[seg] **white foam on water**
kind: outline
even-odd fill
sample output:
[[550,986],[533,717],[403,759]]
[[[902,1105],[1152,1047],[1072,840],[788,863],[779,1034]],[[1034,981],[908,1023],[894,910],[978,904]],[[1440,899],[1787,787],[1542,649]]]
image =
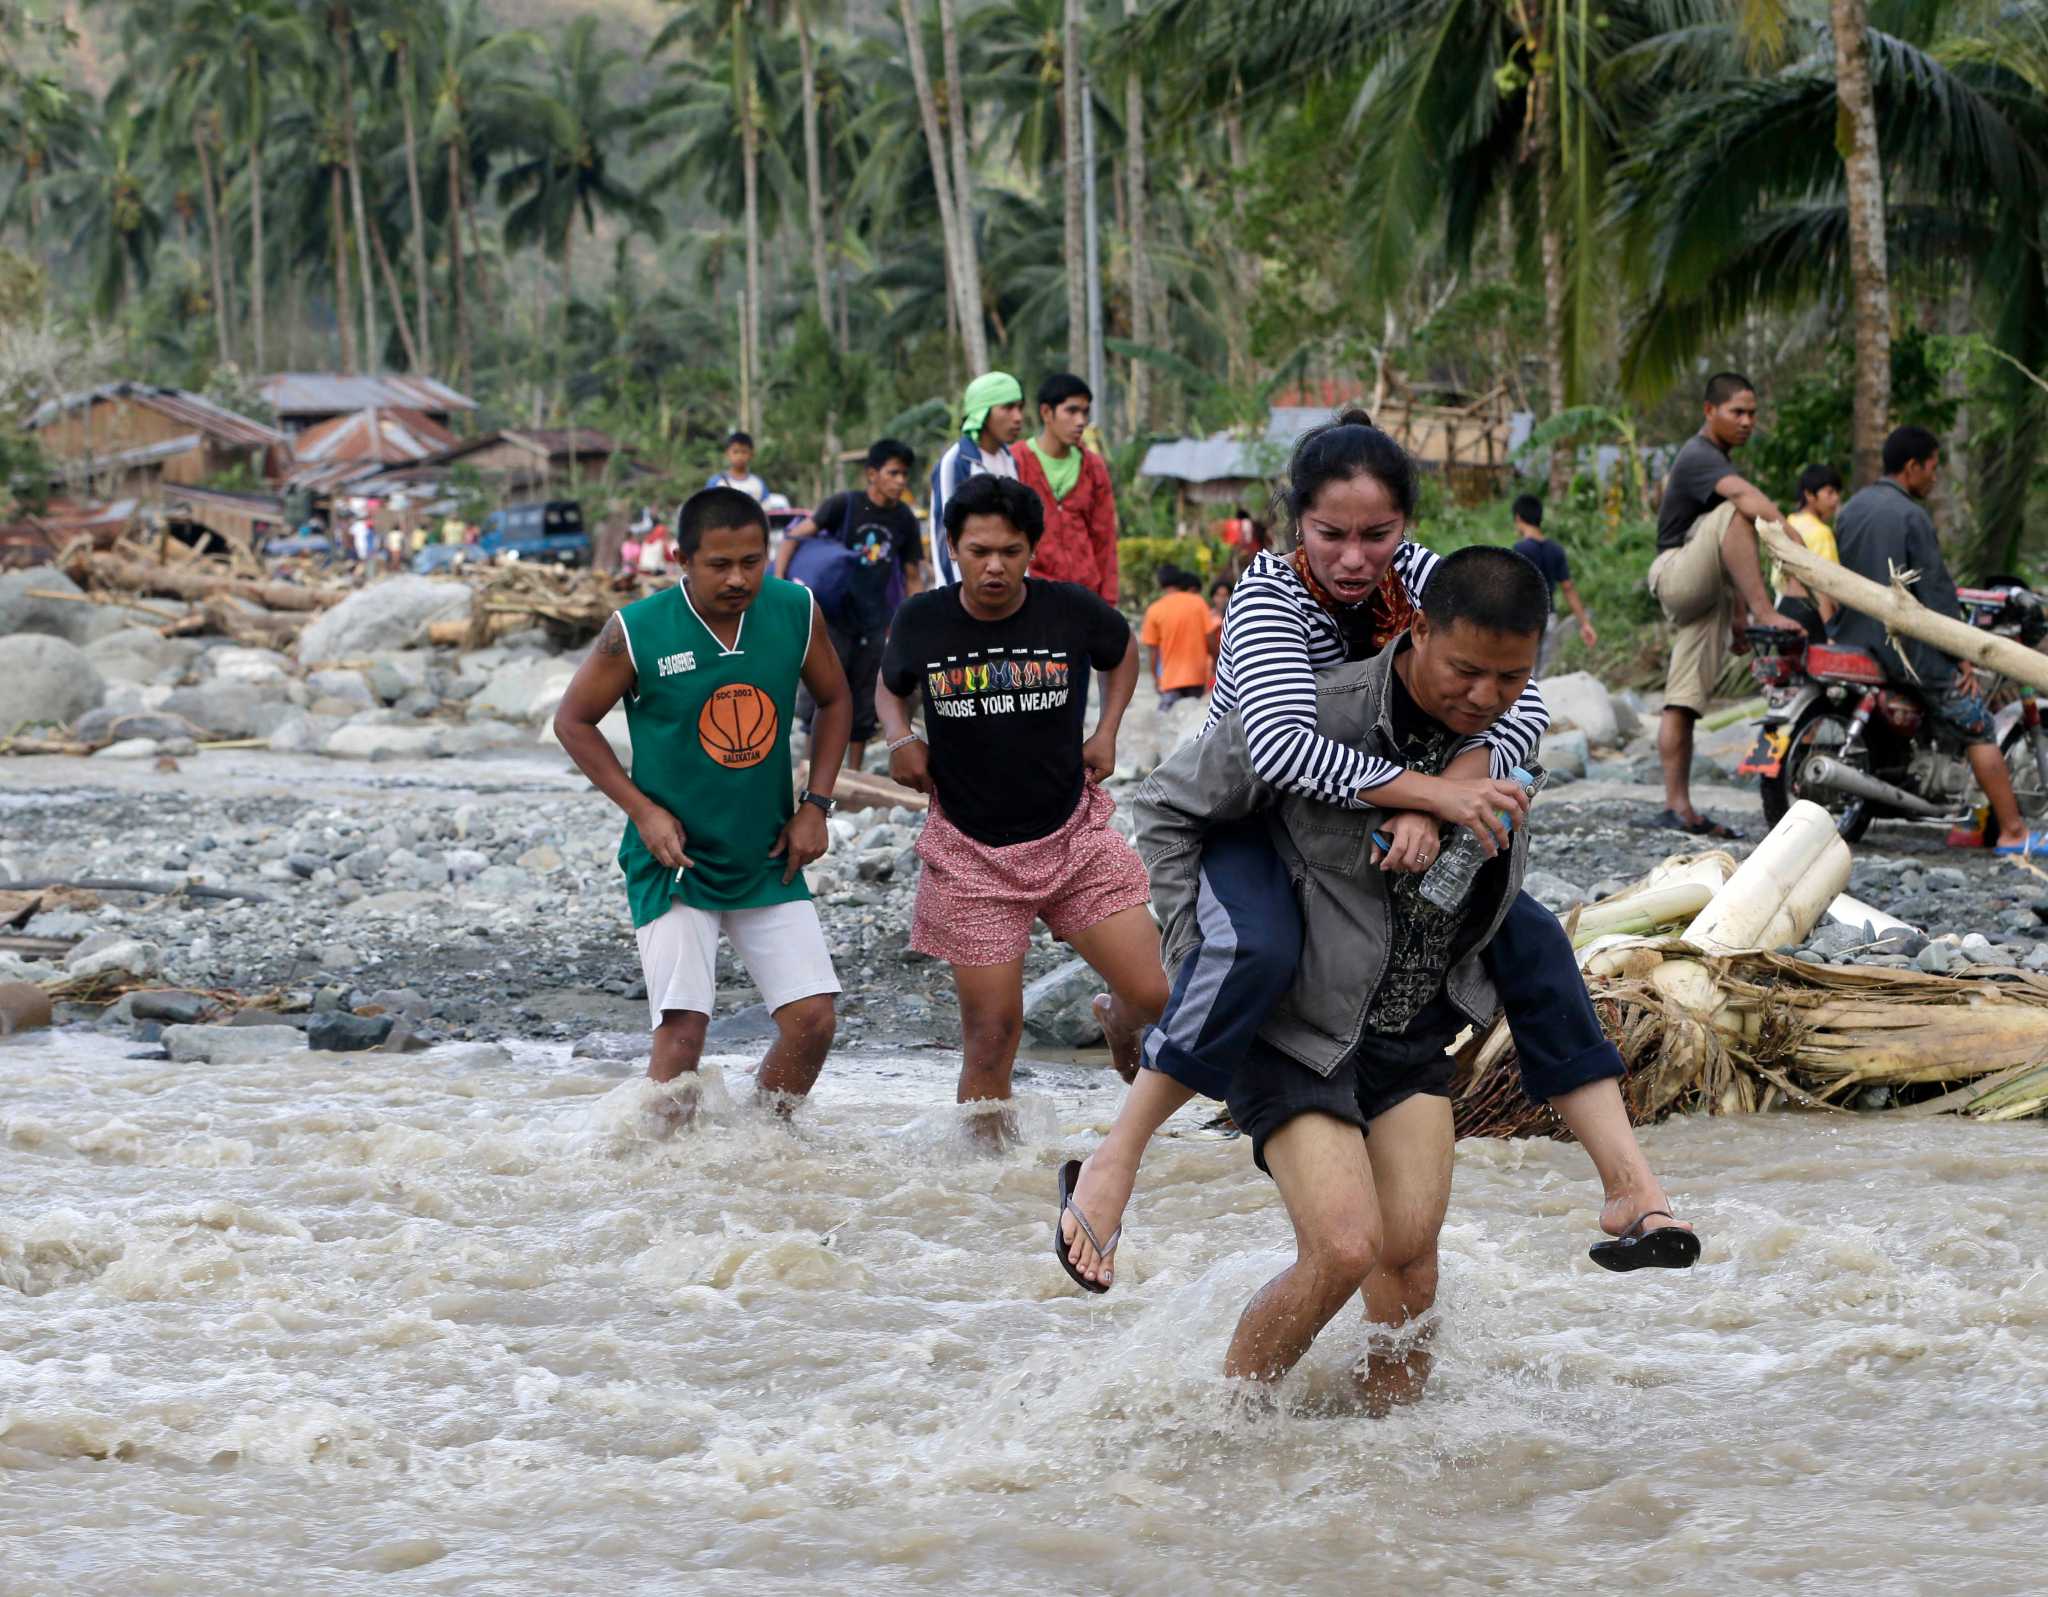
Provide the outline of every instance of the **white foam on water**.
[[1585,1591],[2030,1591],[2048,1507],[2048,1128],[1785,1116],[1669,1124],[1646,1139],[1707,1252],[1691,1275],[1607,1276],[1588,1261],[1599,1197],[1579,1150],[1543,1142],[1463,1144],[1446,1233],[1432,1378],[1421,1403],[1369,1419],[1352,1373],[1369,1337],[1348,1307],[1264,1411],[1237,1400],[1219,1367],[1242,1306],[1291,1256],[1287,1221],[1244,1144],[1181,1136],[1155,1145],[1107,1296],[1080,1294],[1052,1258],[1053,1170],[1091,1147],[1114,1097],[1050,1070],[1003,1112],[954,1104],[946,1059],[837,1060],[793,1118],[755,1101],[749,1057],[724,1057],[679,1087],[599,1075],[539,1044],[345,1064],[319,1055],[213,1067],[124,1061],[104,1039],[57,1033],[0,1054],[0,1592],[349,1591],[380,1583],[468,1593],[891,1592]]

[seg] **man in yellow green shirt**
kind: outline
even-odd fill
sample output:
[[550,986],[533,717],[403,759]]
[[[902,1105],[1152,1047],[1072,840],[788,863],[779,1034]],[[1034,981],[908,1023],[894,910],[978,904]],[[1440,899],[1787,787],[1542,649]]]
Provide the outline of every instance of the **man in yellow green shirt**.
[[[1787,524],[1813,554],[1839,565],[1839,554],[1831,525],[1842,501],[1842,478],[1832,466],[1816,464],[1807,466],[1799,478],[1799,508],[1787,518]],[[1783,569],[1778,570],[1776,596],[1781,614],[1801,622],[1816,640],[1826,637],[1826,628],[1839,606],[1825,594],[1813,594]]]

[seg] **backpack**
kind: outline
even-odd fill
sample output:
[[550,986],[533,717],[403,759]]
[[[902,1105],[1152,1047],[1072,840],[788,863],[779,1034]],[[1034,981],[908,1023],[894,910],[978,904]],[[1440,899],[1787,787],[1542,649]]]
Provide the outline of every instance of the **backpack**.
[[797,540],[787,573],[788,578],[810,589],[821,612],[828,622],[836,623],[846,610],[860,566],[859,558],[847,544],[820,528],[810,536]]

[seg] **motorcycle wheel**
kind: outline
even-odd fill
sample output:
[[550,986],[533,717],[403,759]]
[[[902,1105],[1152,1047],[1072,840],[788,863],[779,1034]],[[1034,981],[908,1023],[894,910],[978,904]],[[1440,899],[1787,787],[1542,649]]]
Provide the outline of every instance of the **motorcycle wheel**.
[[[2044,787],[2032,750],[2024,723],[2016,722],[2001,741],[1999,747],[2011,779],[2022,817],[2034,828],[2048,820],[2048,787]],[[1987,811],[1983,832],[1984,847],[1994,846],[1997,840],[1997,822]]]
[[1863,799],[1825,789],[1804,790],[1797,779],[1805,758],[1815,754],[1837,756],[1848,735],[1849,716],[1823,704],[1807,709],[1792,729],[1778,776],[1760,779],[1760,794],[1766,823],[1774,828],[1797,799],[1808,799],[1819,804],[1834,817],[1837,831],[1847,843],[1854,844],[1863,837],[1872,820],[1871,805]]

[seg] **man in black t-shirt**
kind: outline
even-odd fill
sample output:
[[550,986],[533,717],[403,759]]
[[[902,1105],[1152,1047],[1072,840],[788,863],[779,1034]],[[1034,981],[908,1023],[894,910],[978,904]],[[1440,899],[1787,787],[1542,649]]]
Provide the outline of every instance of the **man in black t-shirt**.
[[[1007,1099],[1022,1026],[1022,971],[1034,921],[1040,920],[1104,976],[1111,993],[1095,1000],[1097,1015],[1112,1035],[1134,1036],[1158,1017],[1168,997],[1146,871],[1129,843],[1111,825],[1115,802],[1101,784],[1116,766],[1116,734],[1137,682],[1138,655],[1127,620],[1087,588],[1024,575],[1043,529],[1043,509],[1033,491],[1014,480],[982,474],[961,485],[946,502],[944,534],[959,581],[908,600],[895,617],[883,656],[877,704],[895,779],[932,797],[917,851],[922,863],[909,946],[952,965],[961,1011],[964,1056],[957,1101]],[[1103,673],[1100,719],[1092,735],[1084,733],[1091,667]],[[909,699],[922,699],[926,732],[912,731]],[[1008,1128],[998,1119],[983,1124],[998,1139]]]
[[1674,629],[1658,743],[1667,803],[1658,823],[1695,835],[1732,838],[1739,834],[1700,815],[1690,800],[1690,780],[1695,720],[1708,706],[1730,648],[1748,624],[1796,629],[1798,624],[1776,612],[1762,572],[1755,523],[1783,519],[1772,501],[1733,469],[1729,454],[1749,440],[1756,423],[1757,400],[1753,385],[1739,373],[1716,373],[1705,387],[1703,428],[1680,448],[1667,477],[1658,522],[1658,553],[1649,569],[1648,584]]
[[[853,693],[854,716],[845,769],[860,771],[867,743],[876,733],[875,688],[884,640],[897,605],[922,587],[923,537],[916,515],[903,500],[915,462],[910,447],[887,437],[874,443],[867,454],[865,491],[833,494],[788,530],[776,553],[776,575],[787,577],[801,540],[819,536],[841,545],[851,554],[834,581],[814,587],[819,607]],[[806,695],[799,695],[798,721],[808,732],[814,707]]]

